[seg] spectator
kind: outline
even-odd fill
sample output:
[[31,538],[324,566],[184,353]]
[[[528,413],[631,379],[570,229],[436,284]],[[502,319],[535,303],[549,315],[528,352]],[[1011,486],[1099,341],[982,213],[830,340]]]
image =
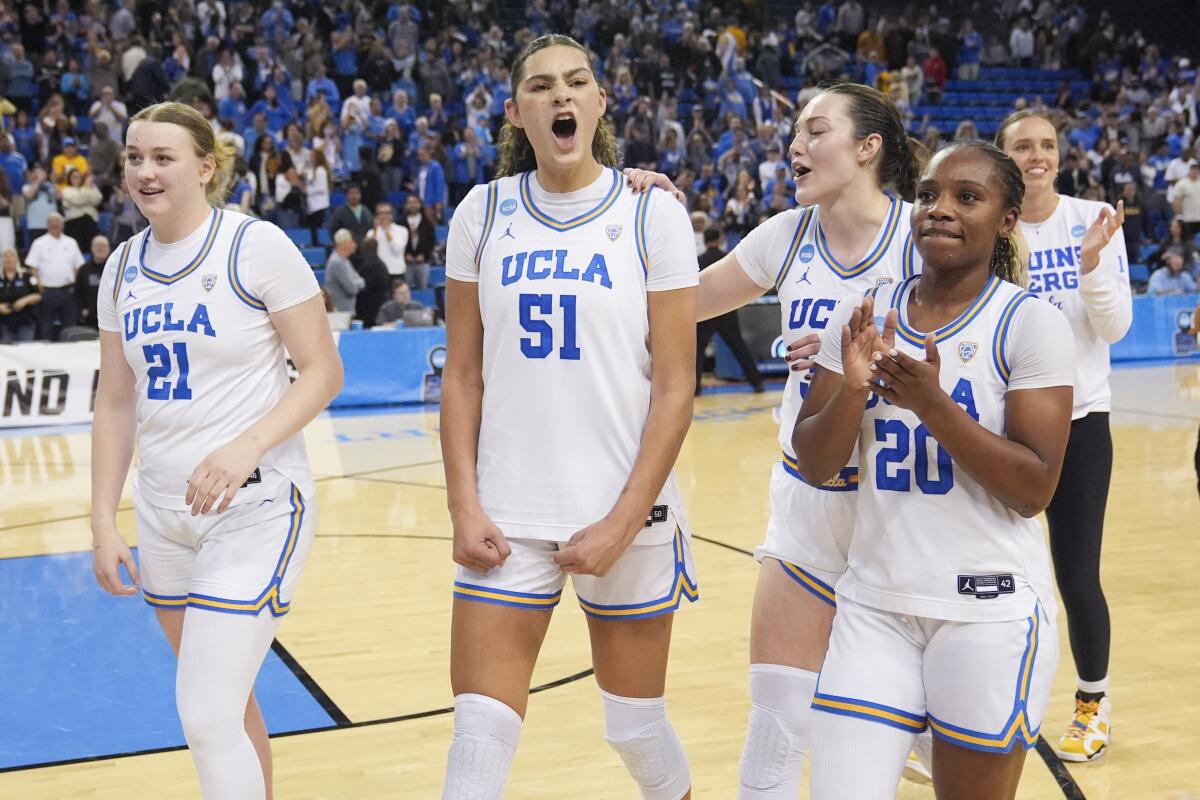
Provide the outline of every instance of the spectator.
[[1034,45],[1035,41],[1031,19],[1026,15],[1022,15],[1010,34],[1009,43],[1010,56],[1017,66],[1026,68],[1035,66],[1034,59]]
[[423,145],[417,149],[419,162],[417,169],[416,180],[416,190],[426,208],[430,208],[438,222],[442,219],[447,196],[447,188],[444,171],[441,163],[433,159],[431,148],[427,145]]
[[74,289],[76,306],[79,312],[79,324],[96,329],[98,325],[97,320],[97,305],[98,291],[104,267],[111,251],[108,239],[102,234],[98,234],[90,241],[90,251],[87,259],[77,272]]
[[405,222],[408,232],[408,241],[405,254],[406,264],[406,277],[411,286],[419,289],[428,288],[430,267],[436,243],[436,231],[426,212],[420,199],[416,194],[409,194],[405,201]]
[[10,59],[5,66],[6,77],[4,95],[17,109],[31,113],[33,109],[33,101],[37,94],[37,88],[34,76],[34,68],[32,63],[26,58],[24,45],[18,44],[13,44],[10,51]]
[[1136,183],[1122,183],[1120,200],[1123,204],[1124,215],[1123,232],[1126,245],[1126,253],[1130,259],[1138,259],[1143,244],[1151,235],[1149,220],[1149,215],[1143,204],[1141,194]]
[[61,200],[65,222],[64,229],[67,235],[75,240],[81,253],[88,247],[98,230],[99,208],[103,200],[102,195],[92,176],[69,167],[67,178],[67,184],[61,191]]
[[26,262],[43,295],[39,306],[42,337],[57,341],[60,329],[75,324],[77,314],[74,304],[74,287],[77,269],[85,262],[76,240],[64,234],[64,219],[58,212],[50,213],[47,223],[47,232],[33,241],[26,257]]
[[166,99],[171,90],[171,83],[157,55],[149,54],[138,63],[127,83],[125,93],[130,111],[134,113],[152,104]]
[[8,185],[12,194],[18,195],[26,180],[28,169],[28,163],[25,157],[14,149],[13,137],[0,129],[0,165],[8,179]]
[[947,66],[937,47],[931,49],[928,57],[922,67],[924,78],[924,84],[929,88],[932,102],[940,102],[942,90],[947,80]]
[[402,89],[398,89],[393,96],[393,104],[386,112],[388,117],[396,121],[403,136],[407,137],[413,130],[417,116],[415,110],[410,106],[408,93]]
[[1174,210],[1182,222],[1184,237],[1189,240],[1194,240],[1196,235],[1200,230],[1200,163],[1193,162],[1189,168],[1188,175],[1180,180],[1175,185],[1173,195],[1173,202]]
[[73,170],[78,171],[83,175],[89,174],[88,160],[79,152],[76,140],[72,137],[67,137],[62,140],[62,152],[55,156],[51,163],[53,180],[60,190],[67,185],[69,171]]
[[354,268],[350,260],[355,253],[358,246],[353,234],[350,230],[343,228],[337,230],[333,236],[334,248],[326,263],[325,287],[336,310],[344,312],[354,312],[357,294],[365,287],[365,281]]
[[370,98],[367,93],[367,84],[365,80],[358,79],[353,81],[353,94],[345,99],[342,105],[340,122],[342,129],[348,129],[352,123],[358,123],[363,130],[367,129],[370,115]]
[[387,118],[376,154],[376,161],[382,177],[385,190],[388,194],[401,191],[406,175],[405,167],[406,159],[406,138],[401,134],[399,126],[395,119]]
[[1065,155],[1062,168],[1055,181],[1055,188],[1058,193],[1074,197],[1078,197],[1090,182],[1089,172],[1086,168],[1080,165],[1078,157],[1074,151],[1068,151]]
[[88,161],[88,174],[103,191],[111,187],[122,153],[122,147],[110,137],[106,123],[96,123],[92,136],[92,141],[89,148]]
[[45,233],[48,227],[49,216],[58,211],[57,194],[54,184],[49,181],[44,169],[36,163],[28,173],[28,179],[22,189],[26,210],[26,225],[28,241],[31,242]]
[[450,201],[457,206],[472,187],[486,182],[485,172],[490,171],[494,158],[493,148],[489,144],[479,142],[474,127],[467,126],[461,131],[462,141],[454,146],[452,159],[453,165],[453,193]]
[[330,230],[335,231],[343,229],[348,231],[356,243],[363,239],[373,226],[373,220],[362,203],[362,195],[361,188],[356,183],[346,190],[345,203],[334,210],[329,226]]
[[112,246],[117,246],[145,228],[148,223],[137,208],[128,192],[123,179],[123,169],[119,169],[114,181],[114,191],[108,202],[107,207],[112,217],[112,224],[109,236]]
[[217,107],[218,117],[222,120],[228,120],[230,124],[221,126],[227,131],[238,132],[244,129],[247,112],[244,89],[242,83],[236,81],[229,85],[229,94],[223,99],[219,100]]
[[[719,335],[735,356],[747,381],[751,384],[755,393],[764,392],[763,379],[741,333],[737,310],[698,323],[697,331],[695,395],[701,394],[701,383],[706,359],[705,352],[714,335]],[[704,231],[703,238],[705,249],[699,258],[700,270],[705,269],[724,257],[724,236],[720,228],[710,227]]]
[[0,264],[0,343],[31,341],[35,338],[37,326],[37,318],[34,306],[41,302],[42,296],[34,283],[21,267],[18,254],[15,249],[4,250]]
[[77,59],[70,57],[67,68],[59,80],[58,90],[63,96],[71,115],[83,114],[89,107],[89,100],[91,92],[88,77],[80,71],[80,67]]
[[1167,236],[1158,244],[1158,248],[1146,259],[1146,263],[1157,264],[1163,263],[1168,252],[1172,250],[1178,251],[1184,257],[1185,265],[1190,269],[1194,267],[1200,259],[1200,251],[1194,239],[1190,239],[1185,236],[1182,221],[1176,216],[1169,223]]
[[14,217],[14,194],[9,184],[7,171],[0,170],[0,253],[16,247],[16,241],[15,237],[16,227]]
[[397,323],[403,320],[405,311],[425,309],[424,305],[412,299],[411,289],[403,279],[394,281],[392,291],[392,299],[382,305],[379,310],[375,321],[376,325],[383,326],[395,327]]
[[975,30],[972,20],[968,18],[963,21],[959,36],[960,47],[958,57],[958,75],[961,80],[978,81],[984,43],[982,35]]
[[256,149],[249,161],[250,172],[254,176],[257,189],[256,198],[256,213],[263,218],[273,219],[275,212],[274,189],[276,176],[280,170],[281,160],[277,152],[274,138],[270,134],[259,137],[256,141]]
[[367,239],[373,239],[377,244],[378,257],[385,266],[387,273],[393,277],[404,277],[407,267],[406,253],[409,235],[407,227],[397,224],[394,220],[394,211],[390,202],[381,202],[376,207],[374,226],[366,235]]
[[316,149],[311,152],[307,168],[303,171],[306,214],[304,224],[310,231],[315,244],[318,240],[318,233],[325,225],[326,218],[331,202],[331,194],[332,178],[324,150]]
[[358,272],[364,283],[355,300],[355,315],[368,328],[373,327],[382,307],[389,299],[391,280],[388,268],[380,258],[379,251],[381,243],[375,239],[369,237],[363,240],[361,247],[361,261],[358,267]]
[[1171,249],[1164,259],[1164,265],[1151,274],[1147,290],[1150,295],[1191,294],[1196,292],[1197,286],[1195,279],[1184,269],[1185,265],[1183,256],[1177,251]]

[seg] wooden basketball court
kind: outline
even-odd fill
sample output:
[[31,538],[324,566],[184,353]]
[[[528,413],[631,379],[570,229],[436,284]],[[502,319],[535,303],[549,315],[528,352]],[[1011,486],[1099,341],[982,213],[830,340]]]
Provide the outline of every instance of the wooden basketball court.
[[[437,798],[451,726],[449,682],[450,536],[434,411],[320,417],[306,433],[318,482],[318,537],[275,653],[327,716],[328,723],[275,738],[276,797],[283,800]],[[1106,529],[1104,581],[1113,616],[1112,691],[1115,739],[1110,754],[1097,764],[1064,767],[1031,751],[1019,797],[1024,800],[1200,798],[1200,735],[1195,708],[1200,689],[1200,511],[1191,459],[1200,415],[1200,364],[1121,368],[1114,373],[1116,463]],[[701,601],[678,614],[668,690],[668,709],[690,755],[696,798],[734,798],[746,717],[748,620],[757,566],[748,553],[760,542],[767,518],[767,478],[777,451],[773,410],[780,395],[736,393],[701,396],[678,470],[693,528]],[[585,622],[575,603],[563,598],[534,679],[537,685],[506,797],[528,800],[573,797],[616,800],[638,796],[617,757],[604,743],[599,695],[590,676]],[[88,551],[89,434],[45,430],[0,439],[0,562]],[[49,692],[42,712],[18,717],[0,708],[0,727],[11,726],[25,750],[0,771],[0,797],[24,800],[76,798],[199,798],[188,753],[168,743],[165,752],[105,752],[100,759],[37,757],[38,737],[54,729],[56,698]],[[18,590],[0,584],[4,624],[23,631],[61,631],[71,642],[101,649],[117,646],[105,631],[72,629],[72,604],[95,605],[105,601],[82,560],[82,566],[61,582]],[[119,654],[129,673],[107,676],[107,696],[83,698],[115,740],[125,724],[123,708],[139,696],[138,648]],[[31,690],[22,684],[39,655],[37,642],[2,637],[0,707]],[[1064,625],[1060,625],[1063,655],[1043,733],[1055,737],[1069,720],[1074,681]],[[64,688],[90,670],[86,660],[65,666]],[[899,798],[933,798],[932,789],[905,784]],[[121,512],[121,530],[133,542],[133,514]],[[123,601],[150,615],[140,598]]]

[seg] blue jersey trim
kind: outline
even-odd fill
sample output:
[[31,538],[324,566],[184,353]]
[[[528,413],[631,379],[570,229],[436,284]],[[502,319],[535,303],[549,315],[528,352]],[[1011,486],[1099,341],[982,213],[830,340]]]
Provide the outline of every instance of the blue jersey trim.
[[828,247],[822,227],[818,221],[816,233],[816,248],[827,265],[835,274],[844,279],[862,275],[881,260],[886,254],[899,226],[901,204],[897,198],[892,198],[883,228],[884,232],[875,246],[862,261],[851,267],[844,266],[834,257]]
[[246,305],[255,310],[266,311],[266,305],[259,299],[255,297],[244,287],[238,275],[237,267],[242,241],[248,228],[260,220],[254,219],[248,219],[239,224],[235,232],[230,249],[227,268],[229,281],[236,297]]
[[1006,354],[1007,338],[1011,325],[1012,320],[1018,307],[1027,300],[1035,298],[1033,294],[1026,292],[1020,292],[1010,299],[1001,313],[993,340],[993,363],[1000,378],[1007,384],[1010,377],[1010,367]]
[[558,232],[566,231],[580,226],[597,219],[613,206],[620,195],[622,182],[620,172],[610,167],[613,181],[607,194],[596,207],[570,220],[559,221],[541,211],[536,205],[529,187],[533,172],[526,172],[519,178],[520,198],[530,216],[543,225]]
[[214,208],[207,233],[196,256],[185,266],[173,274],[162,273],[155,270],[147,264],[146,257],[147,247],[151,237],[149,231],[146,232],[140,246],[139,259],[141,271],[148,278],[161,284],[170,285],[189,275],[196,270],[208,255],[214,244],[224,213],[221,209]]

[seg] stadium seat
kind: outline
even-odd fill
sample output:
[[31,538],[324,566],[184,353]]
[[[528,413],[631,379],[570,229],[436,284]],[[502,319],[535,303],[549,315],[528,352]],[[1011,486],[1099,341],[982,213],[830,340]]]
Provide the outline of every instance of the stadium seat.
[[435,290],[431,289],[416,289],[411,292],[413,300],[422,304],[430,308],[437,308],[437,296]]
[[441,245],[445,244],[448,234],[448,226],[439,224],[435,227],[436,240],[437,244]]
[[313,270],[314,274],[319,286],[324,286],[325,282],[325,274],[326,270],[322,267],[323,268],[316,268]]
[[431,266],[429,273],[429,283],[431,287],[444,286],[446,281],[446,270],[444,266]]
[[325,249],[322,247],[309,247],[301,247],[302,254],[310,266],[324,266],[327,258]]
[[311,231],[306,228],[289,228],[284,231],[290,240],[299,247],[304,248],[312,245]]
[[316,244],[324,247],[328,247],[332,245],[332,238],[328,229],[324,228],[319,228]]
[[1150,276],[1150,270],[1147,264],[1143,263],[1131,263],[1129,267],[1129,279],[1132,284],[1144,284],[1148,283]]

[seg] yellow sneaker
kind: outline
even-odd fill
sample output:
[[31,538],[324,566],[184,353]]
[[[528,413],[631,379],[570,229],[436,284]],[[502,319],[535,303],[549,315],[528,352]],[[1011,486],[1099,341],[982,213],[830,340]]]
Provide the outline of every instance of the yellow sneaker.
[[1101,757],[1107,751],[1111,736],[1111,704],[1106,696],[1097,701],[1086,702],[1076,699],[1076,707],[1074,719],[1054,750],[1061,760],[1072,762],[1089,762]]

